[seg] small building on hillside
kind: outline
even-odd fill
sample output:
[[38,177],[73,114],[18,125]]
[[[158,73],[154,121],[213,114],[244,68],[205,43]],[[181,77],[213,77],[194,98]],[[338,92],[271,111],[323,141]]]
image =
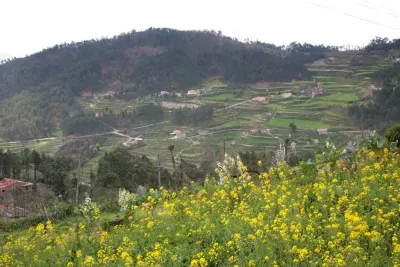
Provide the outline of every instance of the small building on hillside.
[[171,93],[168,91],[161,91],[159,94],[159,96],[169,96]]
[[293,94],[290,92],[286,92],[282,94],[282,96],[283,98],[287,98],[292,97]]
[[270,130],[268,129],[263,129],[262,131],[261,129],[261,134],[266,135],[271,135]]
[[325,89],[321,87],[313,87],[312,90],[312,94],[317,95],[321,95],[325,94]]
[[319,129],[317,130],[319,135],[327,135],[328,133],[328,129],[324,128]]
[[172,135],[176,138],[175,139],[183,138],[186,137],[186,134],[183,132],[179,130],[175,130],[170,134]]
[[95,117],[100,117],[100,113],[98,112],[96,112],[95,115]]
[[187,96],[193,97],[198,96],[198,92],[195,90],[189,90],[187,94]]
[[251,100],[254,102],[263,103],[267,103],[268,101],[267,102],[266,97],[262,96],[259,96],[255,97]]
[[31,195],[33,191],[33,185],[32,183],[18,180],[9,178],[6,178],[0,181],[0,203],[6,203],[12,201],[16,195],[21,196],[27,195]]
[[144,140],[141,138],[137,137],[135,138],[131,138],[127,141],[123,143],[123,146],[134,148],[138,148],[146,145]]
[[250,129],[249,134],[255,135],[256,134],[260,134],[261,133],[263,129],[259,128],[252,128],[254,129]]

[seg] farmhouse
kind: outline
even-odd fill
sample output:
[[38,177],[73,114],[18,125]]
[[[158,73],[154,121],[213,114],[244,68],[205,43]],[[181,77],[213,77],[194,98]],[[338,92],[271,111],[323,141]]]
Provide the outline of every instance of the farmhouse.
[[198,96],[198,92],[195,90],[189,90],[187,94],[187,96]]
[[129,147],[134,147],[139,148],[137,147],[145,146],[145,143],[143,139],[138,137],[134,138],[131,138],[127,141],[123,143],[124,146]]
[[325,94],[325,89],[321,87],[313,87],[312,89],[312,93],[315,95],[320,95]]
[[287,98],[292,97],[292,93],[290,92],[286,92],[282,94],[282,96],[283,98]]
[[254,129],[250,129],[249,134],[254,134],[252,135],[257,134],[258,134],[262,132],[262,129],[260,128],[252,128]]
[[6,178],[0,181],[0,203],[4,203],[13,200],[15,194],[22,195],[30,195],[32,191],[33,184],[31,183],[18,180],[14,179]]
[[262,96],[256,96],[258,97],[254,97],[252,100],[255,102],[266,103],[267,101],[266,102],[266,97]]
[[324,128],[319,129],[317,130],[319,135],[327,135],[328,133],[328,129]]
[[311,87],[306,85],[302,85],[301,87],[300,85],[300,90],[299,92],[304,95],[312,95],[312,94],[316,95],[320,95],[325,94],[325,89],[321,87],[317,86]]
[[169,96],[171,93],[168,91],[161,91],[159,94],[159,96]]
[[263,129],[262,131],[261,129],[261,134],[266,135],[271,135],[270,130],[268,129]]
[[173,135],[174,135],[175,139],[183,138],[186,137],[186,134],[179,130],[175,130],[170,134]]

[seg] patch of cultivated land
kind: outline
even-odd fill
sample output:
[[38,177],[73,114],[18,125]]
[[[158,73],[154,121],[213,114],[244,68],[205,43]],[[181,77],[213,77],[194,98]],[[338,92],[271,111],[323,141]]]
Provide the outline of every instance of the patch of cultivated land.
[[[314,150],[324,144],[327,137],[337,142],[345,143],[349,138],[339,132],[343,130],[360,130],[347,117],[347,109],[351,102],[359,99],[374,82],[369,78],[372,72],[394,63],[381,56],[364,56],[352,51],[341,53],[333,53],[330,58],[309,65],[309,70],[314,72],[313,80],[305,81],[268,82],[256,85],[228,86],[218,76],[206,81],[197,88],[207,88],[206,94],[195,98],[176,98],[172,100],[161,98],[153,98],[147,97],[140,102],[159,102],[166,110],[167,117],[166,121],[170,120],[168,110],[186,107],[194,108],[200,105],[210,104],[215,105],[214,120],[202,126],[181,126],[168,122],[144,128],[135,129],[130,132],[131,137],[141,136],[145,140],[146,146],[128,149],[132,154],[145,155],[156,163],[158,153],[160,156],[161,165],[172,171],[171,155],[167,147],[173,143],[175,147],[173,154],[178,167],[181,159],[199,165],[202,160],[208,159],[211,152],[218,157],[224,150],[228,153],[251,151],[275,151],[281,140],[288,138],[290,131],[289,124],[294,123],[297,127],[297,132],[290,135],[291,142],[296,142],[296,152],[300,154]],[[14,150],[26,147],[34,148],[41,152],[55,153],[62,142],[62,138],[56,136],[54,139],[15,143],[2,144],[3,149],[9,148]],[[101,149],[99,154],[84,165],[83,170],[83,178],[87,177],[91,170],[95,170],[98,160],[105,152],[110,151],[127,139],[123,137],[108,136],[107,141]],[[100,112],[107,108],[118,114],[122,110],[133,111],[134,106],[123,103],[98,102],[86,99],[82,101],[86,109],[96,110]],[[313,96],[301,93],[301,86],[312,86],[316,84],[324,88],[325,94]],[[173,139],[170,133],[177,129],[186,133],[187,139]],[[257,96],[263,96],[267,98],[267,103],[258,103],[250,100]],[[272,135],[264,135],[257,133],[249,133],[253,130],[269,129]],[[317,132],[318,128],[328,128],[329,136],[319,136]],[[284,92],[291,92],[293,96],[286,98],[281,97]],[[352,57],[360,63],[356,66],[351,66]],[[208,131],[208,135],[198,135],[199,130]]]

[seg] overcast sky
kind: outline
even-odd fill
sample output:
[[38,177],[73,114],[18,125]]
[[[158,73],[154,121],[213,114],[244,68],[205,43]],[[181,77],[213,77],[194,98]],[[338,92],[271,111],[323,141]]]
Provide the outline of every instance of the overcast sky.
[[114,35],[134,29],[138,31],[153,27],[166,27],[180,29],[209,29],[220,30],[226,35],[243,39],[259,40],[280,45],[293,41],[339,45],[351,44],[356,45],[363,45],[376,36],[400,38],[400,1],[396,0],[244,0],[203,0],[199,1],[183,0],[115,0],[109,1],[97,0],[0,0],[0,58],[30,54],[58,43],[74,41]]

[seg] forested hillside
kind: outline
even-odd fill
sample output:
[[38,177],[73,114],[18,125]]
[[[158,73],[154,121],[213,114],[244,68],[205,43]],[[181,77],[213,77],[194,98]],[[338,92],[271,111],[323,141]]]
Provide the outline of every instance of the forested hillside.
[[177,90],[185,90],[200,83],[206,77],[216,75],[223,77],[227,81],[238,83],[250,83],[265,80],[282,81],[296,78],[309,79],[311,75],[303,63],[324,57],[324,52],[338,49],[337,48],[294,43],[284,48],[258,42],[244,43],[213,31],[181,31],[169,29],[157,29],[151,28],[142,32],[131,32],[110,38],[60,44],[24,58],[4,61],[0,65],[0,137],[10,139],[25,139],[48,136],[53,130],[54,125],[60,118],[62,114],[67,115],[74,103],[74,97],[80,95],[83,90],[104,91],[110,89],[127,91],[134,97],[145,95],[171,87]]
[[366,127],[374,127],[377,129],[383,129],[389,125],[399,121],[400,115],[400,109],[399,105],[400,101],[400,64],[394,64],[394,65],[375,72],[372,76],[381,87],[381,90],[376,90],[372,96],[364,102],[358,103],[349,108],[349,112],[350,116],[357,121],[362,123]]

